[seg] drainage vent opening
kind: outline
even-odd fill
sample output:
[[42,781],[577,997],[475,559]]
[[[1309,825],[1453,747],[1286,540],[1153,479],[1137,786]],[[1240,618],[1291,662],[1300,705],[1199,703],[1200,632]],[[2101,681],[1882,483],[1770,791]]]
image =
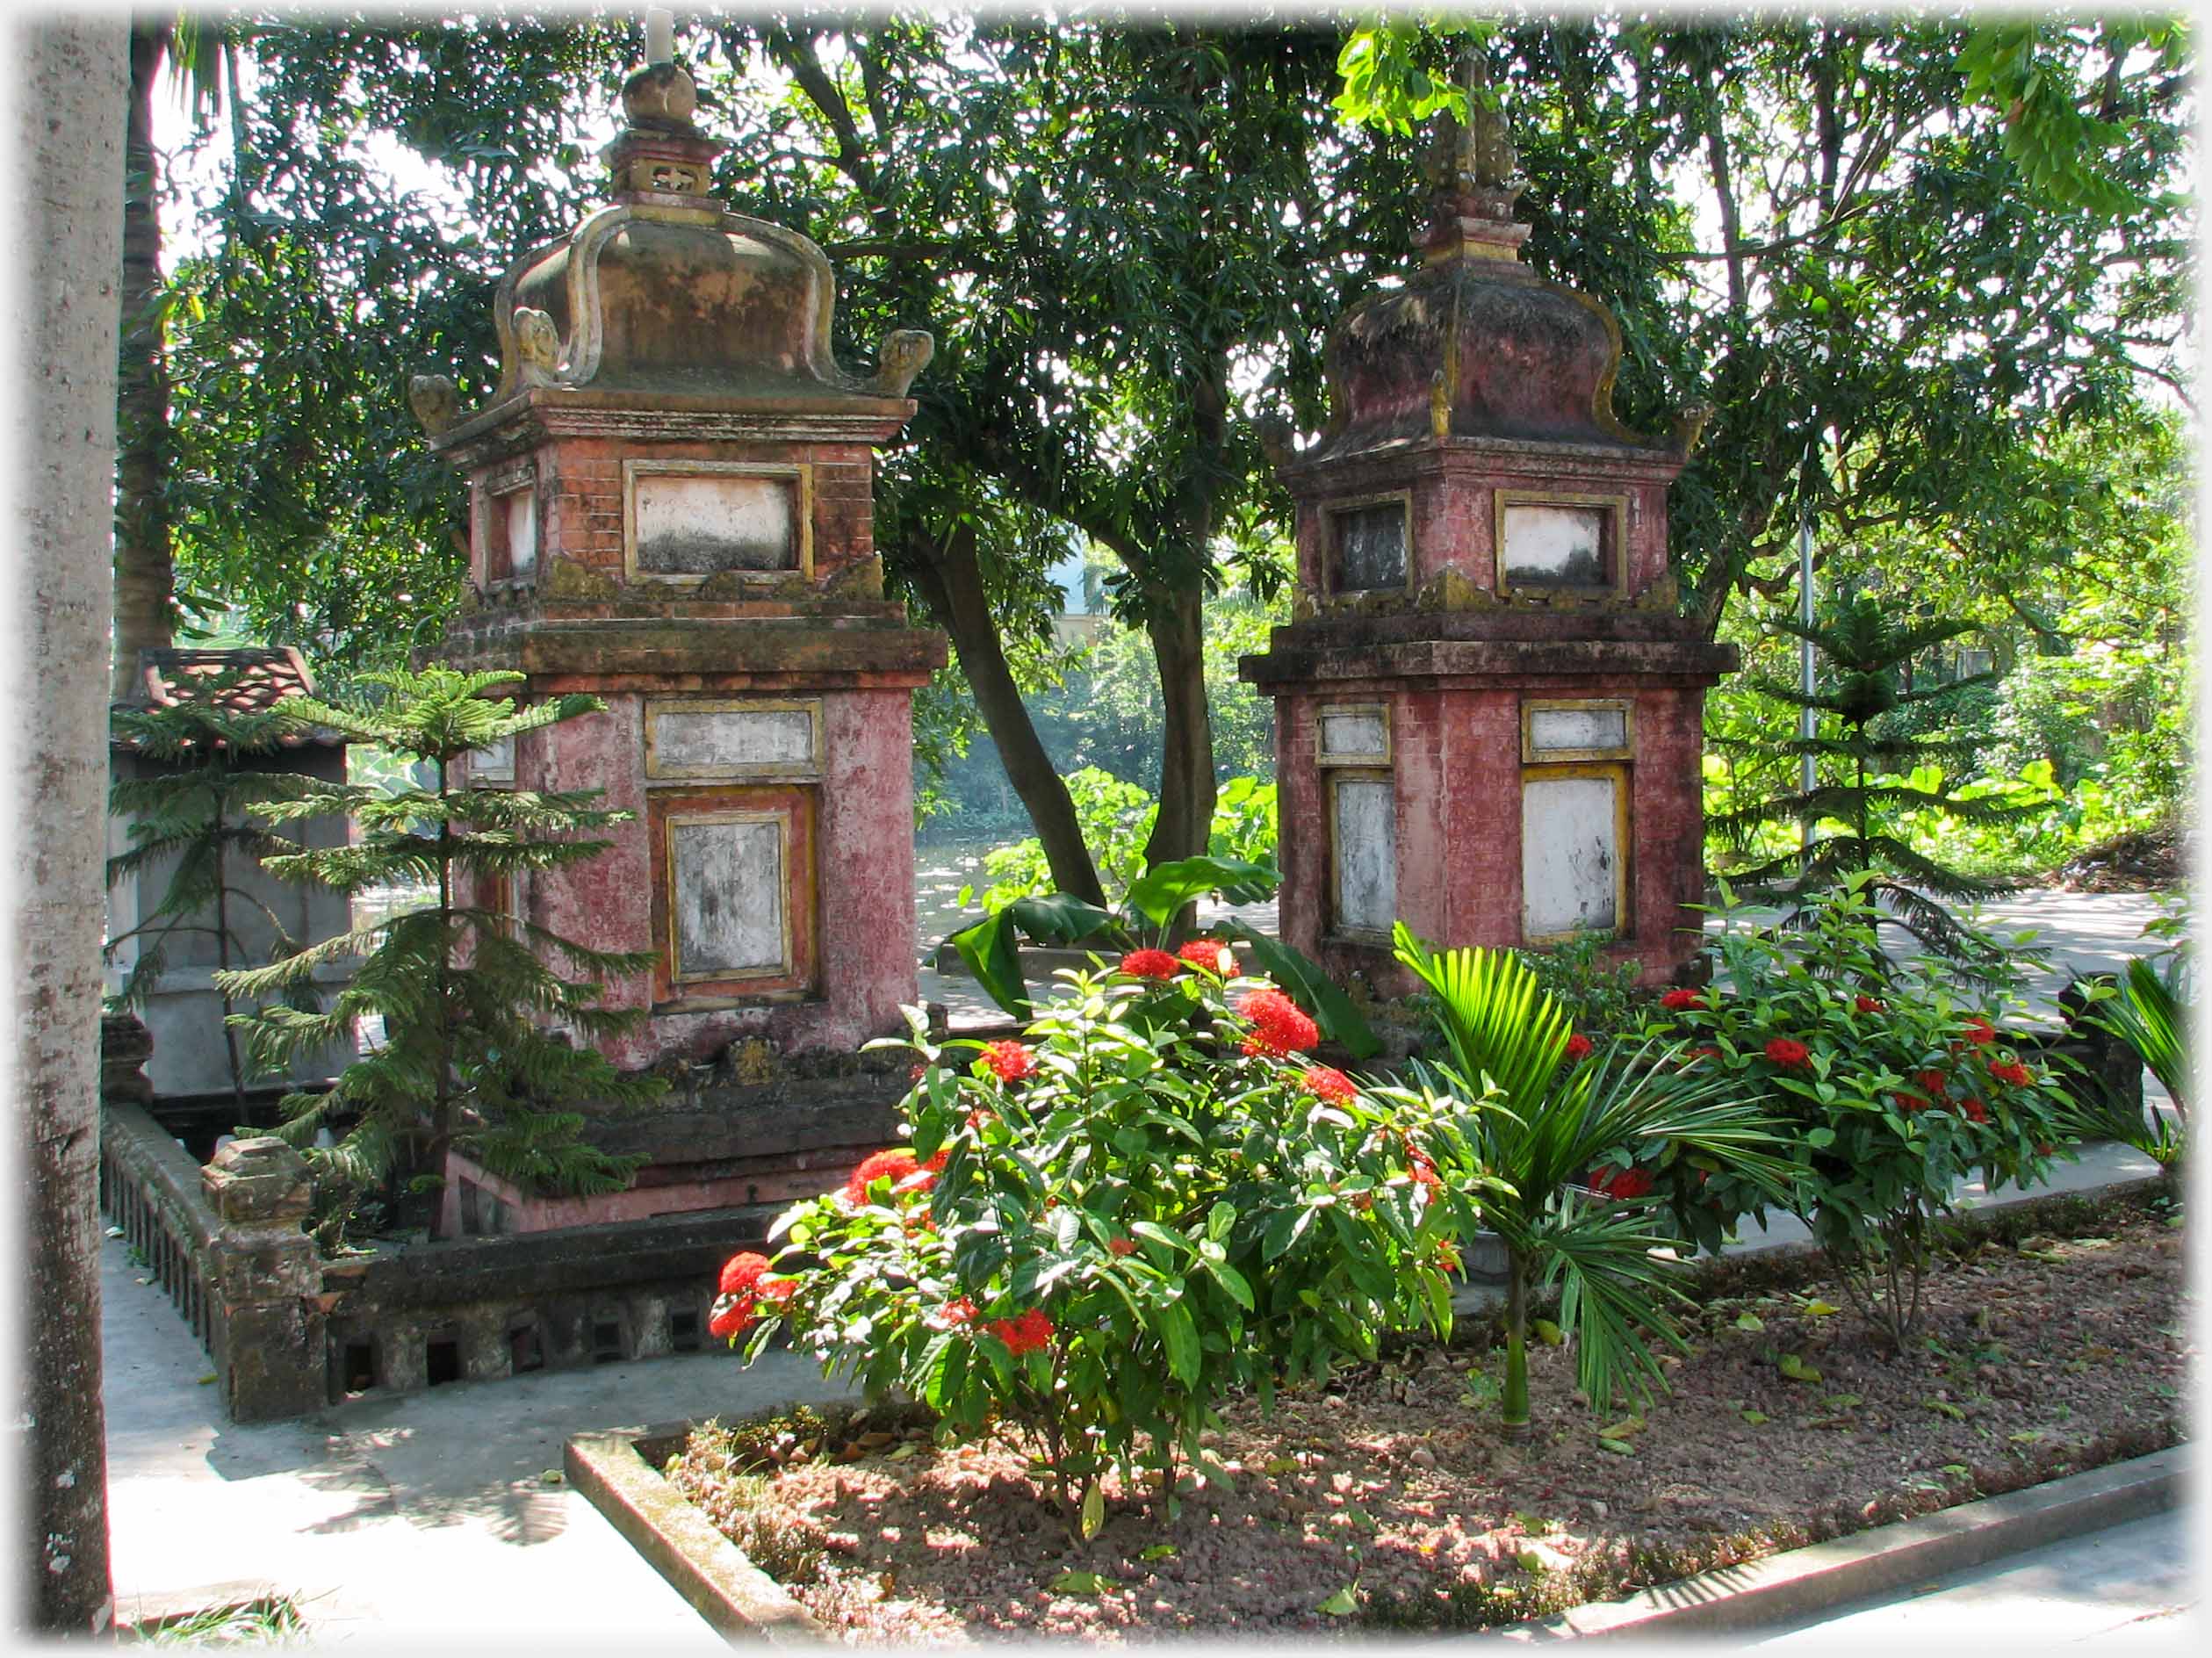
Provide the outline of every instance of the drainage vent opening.
[[463,1375],[459,1342],[455,1338],[429,1341],[427,1351],[427,1379],[431,1387],[460,1380]]
[[344,1347],[342,1378],[342,1390],[349,1394],[365,1393],[375,1386],[374,1345],[369,1341],[347,1342]]
[[518,1374],[545,1368],[545,1362],[540,1332],[536,1325],[527,1325],[510,1330],[508,1337],[512,1372]]
[[702,1351],[702,1337],[699,1314],[695,1310],[672,1312],[670,1316],[670,1336],[672,1351],[678,1352],[696,1352]]
[[620,1362],[623,1358],[621,1325],[618,1322],[594,1322],[593,1328],[593,1342],[595,1364]]

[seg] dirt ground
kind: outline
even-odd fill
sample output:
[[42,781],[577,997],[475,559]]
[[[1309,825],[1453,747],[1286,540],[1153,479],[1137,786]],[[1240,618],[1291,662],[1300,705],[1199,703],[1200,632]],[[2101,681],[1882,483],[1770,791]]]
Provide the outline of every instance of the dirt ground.
[[1900,1358],[1887,1355],[1816,1271],[1792,1288],[1710,1301],[1695,1319],[1689,1353],[1668,1367],[1673,1390],[1642,1410],[1594,1415],[1576,1402],[1571,1352],[1537,1346],[1531,1355],[1532,1435],[1513,1446],[1496,1433],[1498,1352],[1426,1346],[1280,1399],[1272,1419],[1244,1401],[1228,1406],[1214,1447],[1234,1484],[1185,1482],[1177,1518],[1110,1481],[1107,1525],[1089,1544],[1074,1544],[1012,1443],[933,1447],[925,1431],[879,1415],[798,1430],[820,1442],[813,1457],[733,1469],[727,1435],[703,1428],[671,1473],[724,1532],[847,1641],[951,1643],[1038,1634],[1113,1640],[1214,1631],[1270,1636],[1493,1624],[1532,1616],[2158,1449],[2186,1436],[2180,1398],[2192,1349],[2178,1220],[2115,1209],[2094,1236],[1984,1244],[1933,1276],[1920,1344]]

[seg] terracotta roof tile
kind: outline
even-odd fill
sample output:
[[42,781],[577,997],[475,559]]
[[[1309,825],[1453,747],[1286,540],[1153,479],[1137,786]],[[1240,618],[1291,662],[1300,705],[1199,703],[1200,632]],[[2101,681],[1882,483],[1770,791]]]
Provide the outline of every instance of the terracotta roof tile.
[[[266,711],[289,696],[313,692],[313,675],[296,647],[244,646],[223,648],[158,648],[141,652],[141,687],[132,701],[154,707],[172,707],[191,703],[211,703],[229,711],[246,714]],[[295,747],[308,744],[344,746],[337,733],[322,728],[301,728],[279,739],[282,746]]]

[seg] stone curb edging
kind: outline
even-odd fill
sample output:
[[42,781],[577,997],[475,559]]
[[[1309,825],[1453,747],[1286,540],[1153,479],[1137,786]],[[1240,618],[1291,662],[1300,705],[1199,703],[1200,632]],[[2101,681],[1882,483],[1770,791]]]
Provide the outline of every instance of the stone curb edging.
[[[1430,1640],[1478,1639],[1531,1642],[1618,1636],[1668,1636],[1733,1632],[1769,1626],[2178,1506],[2193,1467],[2192,1446],[2186,1443],[2146,1456],[1646,1590],[1625,1600],[1588,1604],[1551,1617],[1458,1636],[1440,1632]],[[803,1647],[826,1642],[830,1633],[777,1582],[753,1563],[652,1465],[640,1446],[678,1445],[692,1424],[676,1422],[640,1431],[594,1432],[569,1439],[563,1460],[571,1482],[717,1633]]]
[[564,1445],[564,1467],[570,1482],[716,1631],[726,1636],[763,1638],[775,1644],[811,1647],[828,1641],[828,1633],[811,1614],[732,1544],[645,1456],[641,1445],[681,1445],[694,1424],[681,1421],[636,1431],[599,1431],[575,1436]]
[[2139,1517],[2179,1505],[2193,1467],[2192,1446],[2185,1443],[2158,1453],[2012,1492],[1646,1590],[1625,1600],[1584,1604],[1556,1615],[1484,1632],[1487,1637],[1525,1642],[1595,1638],[1691,1635],[1762,1628]]

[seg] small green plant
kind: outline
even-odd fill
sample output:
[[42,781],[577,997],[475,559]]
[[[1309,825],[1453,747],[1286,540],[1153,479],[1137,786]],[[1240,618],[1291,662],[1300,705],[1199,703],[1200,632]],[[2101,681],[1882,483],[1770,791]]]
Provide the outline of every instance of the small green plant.
[[1560,1287],[1560,1324],[1576,1336],[1578,1380],[1594,1410],[1609,1410],[1624,1394],[1641,1398],[1664,1379],[1652,1344],[1685,1345],[1669,1308],[1688,1302],[1675,1269],[1652,1252],[1678,1240],[1657,1213],[1655,1169],[1679,1179],[1718,1174],[1775,1196],[1788,1171],[1774,1155],[1780,1144],[1758,1107],[1679,1069],[1680,1049],[1649,1042],[1634,1050],[1578,1042],[1565,1013],[1513,951],[1432,950],[1400,922],[1394,933],[1396,957],[1433,992],[1433,1015],[1452,1057],[1448,1064],[1416,1068],[1430,1107],[1453,1110],[1473,1162],[1507,1188],[1484,1200],[1484,1222],[1502,1239],[1508,1259],[1502,1419],[1509,1437],[1528,1432],[1527,1312],[1532,1291]]
[[[136,943],[139,954],[112,1000],[120,1008],[141,1007],[168,970],[172,946],[194,934],[213,940],[218,970],[229,970],[246,959],[288,957],[300,948],[274,909],[235,877],[244,869],[300,848],[254,815],[261,804],[296,793],[305,779],[266,768],[296,725],[272,711],[239,711],[226,704],[242,676],[234,669],[194,683],[189,700],[158,707],[117,706],[110,715],[114,739],[162,770],[141,776],[118,776],[110,787],[109,811],[130,820],[130,849],[107,861],[108,886],[174,859],[168,886],[138,926],[107,941],[104,954],[110,961],[126,943]],[[226,1022],[224,1036],[234,1102],[242,1116],[247,1075],[235,1034]],[[287,986],[287,998],[305,1010],[315,1006],[310,985]],[[266,927],[261,949],[249,952],[248,933]],[[225,1020],[236,1010],[231,995],[223,993]]]
[[1578,934],[1570,940],[1543,949],[1521,949],[1518,955],[1535,975],[1541,993],[1550,996],[1565,1013],[1574,1029],[1591,1037],[1631,1031],[1640,1023],[1645,998],[1639,990],[1639,964],[1633,961],[1608,961],[1604,951],[1612,940],[1611,933],[1601,931]]
[[2115,1100],[2072,1110],[2065,1120],[2068,1131],[2086,1137],[2112,1139],[2150,1155],[2165,1169],[2178,1168],[2187,1150],[2188,1097],[2193,1089],[2187,1034],[2194,1014],[2189,994],[2190,964],[2180,948],[2150,957],[2131,959],[2117,985],[2093,982],[2084,986],[2087,1008],[2082,1019],[2123,1042],[2166,1091],[2175,1114],[2171,1120],[2149,1099],[2137,1110],[2122,1108]]
[[725,1269],[711,1329],[733,1339],[756,1321],[746,1353],[754,1359],[779,1330],[875,1397],[895,1389],[927,1404],[949,1434],[976,1435],[1001,1422],[1032,1436],[1072,1532],[1088,1538],[1103,1524],[1106,1471],[1132,1489],[1142,1467],[1170,1502],[1178,1462],[1225,1480],[1200,1442],[1225,1394],[1324,1376],[1339,1359],[1373,1358],[1387,1330],[1449,1330],[1452,1241],[1473,1229],[1487,1185],[1453,1120],[1413,1095],[1381,1095],[1304,1057],[1319,1036],[1314,1021],[1273,985],[1143,949],[1103,976],[1075,972],[1019,1041],[932,1042],[916,1020],[917,1080],[905,1105],[911,1139],[862,1163],[842,1189],[796,1205],[775,1222],[778,1256],[739,1255]]
[[166,1647],[288,1646],[301,1642],[306,1636],[306,1623],[295,1601],[289,1597],[271,1596],[241,1604],[154,1620],[118,1629],[118,1643]]
[[[629,815],[595,807],[597,791],[542,792],[457,785],[450,768],[468,752],[604,708],[594,696],[558,696],[527,710],[485,694],[522,675],[432,670],[364,674],[362,684],[387,692],[379,703],[289,699],[284,712],[436,766],[435,787],[396,789],[319,782],[263,810],[275,818],[349,815],[359,827],[353,844],[270,860],[273,869],[350,893],[401,877],[435,883],[436,902],[312,947],[268,968],[220,976],[226,993],[260,997],[306,981],[320,965],[361,955],[351,983],[323,1013],[278,1006],[238,1018],[256,1059],[269,1064],[349,1035],[360,1017],[382,1016],[386,1042],[348,1067],[328,1093],[288,1095],[281,1133],[342,1190],[359,1193],[407,1165],[427,1187],[441,1185],[447,1149],[460,1147],[495,1173],[525,1186],[584,1193],[623,1190],[640,1160],[611,1156],[582,1140],[583,1116],[559,1106],[585,1097],[615,1105],[643,1103],[666,1090],[661,1078],[617,1072],[595,1049],[544,1028],[541,1020],[561,1020],[587,1037],[630,1029],[643,1013],[599,1007],[600,975],[644,971],[648,955],[589,949],[508,912],[494,894],[509,875],[561,868],[597,855],[609,843],[581,837]],[[314,1148],[316,1129],[348,1116],[353,1121],[335,1149]],[[591,977],[565,977],[546,958]],[[440,1234],[442,1207],[433,1208],[432,1236]]]
[[[1690,1063],[1785,1126],[1794,1170],[1784,1207],[1808,1225],[1859,1313],[1900,1351],[1914,1336],[1938,1222],[1954,1210],[1959,1184],[1978,1174],[1987,1189],[2039,1183],[2064,1141],[2062,1089],[2049,1068],[2028,1065],[1994,1024],[2019,985],[1998,941],[1978,934],[1967,941],[1978,959],[1996,963],[1975,976],[1972,996],[1963,1001],[1940,960],[1886,957],[1877,944],[1876,877],[1858,873],[1808,898],[1799,927],[1786,933],[1745,925],[1725,886],[1716,969],[1707,989],[1668,992],[1647,1033],[1690,1044]],[[1716,1170],[1696,1203],[1676,1202],[1676,1221],[1702,1243],[1714,1242],[1738,1215],[1763,1215],[1773,1193]]]

